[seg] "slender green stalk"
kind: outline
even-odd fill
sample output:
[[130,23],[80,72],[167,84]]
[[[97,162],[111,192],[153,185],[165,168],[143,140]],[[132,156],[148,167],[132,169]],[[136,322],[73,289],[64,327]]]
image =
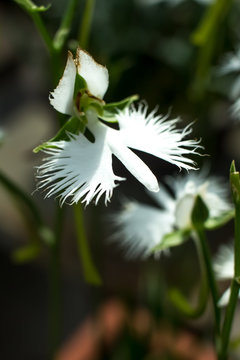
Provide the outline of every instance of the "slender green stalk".
[[215,320],[215,327],[217,338],[217,343],[220,333],[220,310],[218,306],[219,295],[217,286],[212,266],[211,257],[206,238],[205,231],[203,227],[199,227],[195,228],[196,235],[199,240],[200,245],[202,249],[202,252],[205,264],[206,272],[210,290],[211,295],[213,304]]
[[61,334],[61,282],[60,278],[61,274],[60,267],[60,255],[61,241],[63,225],[63,209],[57,205],[56,213],[55,236],[55,240],[49,248],[50,252],[50,257],[49,280],[49,359],[54,359],[56,351],[59,347]]
[[230,181],[233,198],[235,206],[235,229],[234,252],[234,277],[232,281],[231,286],[230,299],[226,311],[223,326],[221,340],[221,346],[220,351],[219,360],[226,360],[229,345],[229,341],[232,325],[233,317],[234,315],[239,293],[240,285],[239,279],[240,279],[240,224],[240,181],[239,174],[236,170],[234,162],[232,162],[230,173]]
[[176,307],[179,313],[184,316],[191,318],[197,318],[201,316],[205,309],[207,304],[208,292],[208,286],[207,277],[204,259],[202,249],[199,245],[198,239],[193,239],[196,246],[200,266],[201,274],[201,282],[198,299],[198,302],[195,308],[191,305],[188,302],[185,298],[179,291],[174,289],[169,292],[170,300]]
[[84,12],[82,19],[82,21],[79,33],[79,42],[80,46],[84,49],[87,49],[88,46],[89,34],[91,26],[94,8],[95,4],[95,0],[86,0]]
[[35,204],[32,200],[30,196],[27,194],[19,187],[4,174],[0,171],[0,182],[8,191],[12,196],[20,200],[29,210],[37,226],[41,226],[43,223],[41,215],[38,209]]
[[207,8],[202,20],[195,31],[193,33],[191,37],[193,43],[199,47],[197,63],[196,72],[193,87],[195,91],[195,95],[201,98],[208,82],[209,71],[215,52],[216,46],[218,42],[219,32],[222,26],[222,22],[225,20],[227,15],[231,8],[233,0],[216,0],[213,4],[208,7]]
[[100,276],[97,271],[91,257],[91,255],[86,236],[84,225],[83,216],[83,212],[81,204],[76,204],[78,205],[74,205],[74,211],[75,221],[77,236],[77,240],[79,256],[80,256],[83,268],[84,275],[86,282],[96,285],[101,285],[102,282]]
[[53,45],[55,50],[59,52],[61,51],[68,36],[71,28],[72,21],[76,8],[77,4],[79,0],[70,0],[67,7],[59,28],[54,38]]
[[52,39],[47,30],[44,24],[40,15],[36,12],[31,12],[30,14],[35,24],[35,25],[39,32],[45,44],[48,49],[50,54],[51,54],[54,52],[54,48]]

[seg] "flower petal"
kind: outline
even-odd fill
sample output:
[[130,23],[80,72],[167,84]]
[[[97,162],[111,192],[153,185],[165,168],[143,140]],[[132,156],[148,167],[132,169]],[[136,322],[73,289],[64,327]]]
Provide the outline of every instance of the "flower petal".
[[217,279],[222,280],[232,279],[234,276],[234,251],[233,246],[226,245],[222,245],[219,250],[214,260],[214,269]]
[[39,188],[45,187],[48,191],[47,196],[58,195],[62,204],[69,198],[71,198],[70,204],[77,203],[80,199],[88,205],[92,199],[96,196],[95,204],[105,192],[105,204],[109,201],[112,195],[116,180],[125,180],[114,175],[112,168],[112,154],[106,142],[107,127],[96,122],[94,129],[95,143],[89,142],[83,134],[75,135],[69,133],[69,141],[61,141],[50,144],[56,148],[50,148],[43,150],[50,155],[46,160],[46,162],[38,168],[38,177],[41,179],[39,183]]
[[227,305],[229,301],[230,297],[230,288],[228,288],[223,294],[220,299],[219,298],[218,305],[219,307],[223,307]]
[[117,228],[111,240],[116,241],[124,248],[127,250],[127,256],[131,258],[141,256],[145,257],[151,255],[150,251],[159,243],[164,235],[172,230],[172,219],[167,214],[160,210],[151,206],[140,204],[135,201],[124,201],[124,206],[122,211],[111,215],[111,219]]
[[190,169],[195,169],[195,163],[185,155],[191,153],[196,153],[196,149],[201,147],[198,141],[192,140],[183,140],[185,136],[189,135],[191,132],[189,125],[182,130],[176,128],[176,123],[180,120],[178,119],[169,120],[165,117],[156,115],[156,109],[147,115],[148,106],[141,104],[136,108],[133,106],[129,107],[118,113],[117,118],[120,128],[121,134],[127,146],[151,154],[176,165],[181,168]]
[[50,93],[49,99],[51,104],[55,109],[61,113],[71,115],[73,114],[73,99],[75,82],[76,72],[76,66],[74,62],[73,56],[71,52],[69,52],[66,66],[62,77],[58,85],[54,91]]
[[77,63],[78,73],[84,78],[87,84],[89,90],[91,94],[99,98],[103,98],[104,95],[108,87],[109,81],[109,77],[107,68],[99,64],[86,52],[78,48],[77,53],[77,59],[76,57]]
[[130,150],[127,147],[122,140],[120,132],[109,128],[108,135],[108,143],[110,147],[112,152],[123,164],[137,179],[139,181],[149,190],[155,192],[159,191],[158,183],[156,178],[146,164],[135,154]]

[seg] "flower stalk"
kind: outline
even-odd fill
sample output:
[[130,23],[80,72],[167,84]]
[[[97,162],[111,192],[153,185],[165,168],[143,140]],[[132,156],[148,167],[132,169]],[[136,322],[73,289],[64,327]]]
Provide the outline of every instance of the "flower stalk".
[[60,252],[61,248],[61,242],[63,226],[64,213],[64,209],[57,205],[56,212],[55,237],[54,241],[49,248],[50,253],[49,276],[49,358],[54,360],[56,351],[60,345],[61,333],[61,274]]
[[240,285],[239,281],[240,277],[240,222],[240,180],[239,173],[240,172],[236,171],[234,160],[231,165],[230,172],[230,182],[232,193],[233,200],[235,207],[235,226],[234,249],[234,278],[232,279],[230,293],[230,299],[227,307],[223,325],[220,350],[219,360],[226,360],[229,344],[230,334],[234,315],[239,293]]
[[93,14],[95,4],[95,0],[86,0],[85,5],[84,13],[83,14],[82,21],[79,32],[79,43],[82,48],[87,49],[88,47],[88,43],[91,25]]
[[208,220],[209,212],[207,207],[199,195],[196,198],[194,207],[192,213],[192,222],[196,236],[199,241],[203,256],[205,264],[206,272],[214,309],[215,323],[216,340],[216,344],[218,344],[218,340],[220,333],[220,310],[217,305],[219,297],[218,290],[213,270],[212,266],[211,257],[208,245],[204,228],[204,223]]
[[85,279],[86,282],[95,285],[101,285],[102,281],[95,266],[91,257],[91,253],[88,244],[85,229],[83,218],[83,212],[81,204],[78,204],[74,206],[74,211],[75,223],[77,235],[77,240],[78,250],[81,261],[83,267],[83,271]]

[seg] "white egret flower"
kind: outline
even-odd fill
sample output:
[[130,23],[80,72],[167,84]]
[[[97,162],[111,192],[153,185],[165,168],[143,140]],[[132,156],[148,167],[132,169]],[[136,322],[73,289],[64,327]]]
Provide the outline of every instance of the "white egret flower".
[[[146,164],[133,152],[129,148],[146,152],[187,170],[194,169],[195,163],[185,155],[197,153],[196,149],[201,147],[197,140],[188,140],[184,138],[192,132],[189,125],[182,130],[176,128],[179,119],[169,120],[165,117],[156,114],[156,110],[149,113],[146,105],[142,103],[136,107],[130,105],[123,110],[116,111],[115,118],[119,126],[119,130],[114,129],[101,122],[98,118],[97,110],[89,107],[84,113],[87,119],[87,126],[96,141],[92,142],[82,133],[67,133],[68,139],[46,143],[43,150],[48,156],[43,164],[38,167],[39,188],[47,188],[47,197],[54,195],[60,197],[60,202],[64,203],[67,199],[72,204],[82,200],[87,206],[94,197],[96,204],[100,197],[105,193],[105,204],[109,201],[112,195],[113,189],[117,186],[116,181],[121,181],[125,179],[115,175],[112,168],[112,155],[116,156],[135,177],[149,190],[155,192],[159,190],[157,179]],[[74,102],[75,80],[77,72],[85,80],[87,87],[87,96],[101,101],[108,87],[108,72],[106,68],[96,63],[90,55],[78,48],[76,60],[69,52],[67,63],[62,77],[56,89],[51,93],[50,102],[55,109],[63,114],[74,115],[76,108]]]
[[[214,269],[216,276],[218,280],[232,280],[234,277],[234,250],[233,246],[226,245],[222,245],[219,250],[215,257],[214,262]],[[229,301],[230,295],[230,287],[228,287],[219,300],[218,304],[221,308],[227,305]],[[239,298],[240,296],[240,291],[239,293]]]
[[211,176],[207,178],[203,173],[194,173],[183,176],[165,178],[172,191],[173,195],[166,189],[162,187],[158,194],[150,194],[159,206],[159,208],[148,205],[144,205],[134,201],[125,200],[121,211],[112,215],[111,219],[116,227],[116,230],[112,238],[115,242],[117,240],[126,250],[128,256],[136,257],[140,255],[145,256],[149,255],[153,248],[160,243],[164,236],[175,230],[192,230],[191,215],[196,198],[199,194],[209,209],[209,218],[215,218],[231,209],[227,199],[227,190],[223,183],[220,179]]

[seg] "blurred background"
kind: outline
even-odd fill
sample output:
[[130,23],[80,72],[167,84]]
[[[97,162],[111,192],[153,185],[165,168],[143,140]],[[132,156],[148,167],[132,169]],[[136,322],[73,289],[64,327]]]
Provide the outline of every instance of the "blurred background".
[[[70,206],[64,206],[65,216],[63,241],[61,245],[61,345],[57,356],[58,360],[127,359],[215,359],[211,343],[211,306],[199,321],[184,321],[169,304],[166,294],[169,287],[180,287],[187,296],[194,301],[198,295],[199,272],[194,246],[190,241],[172,250],[169,256],[161,256],[158,260],[150,258],[146,260],[126,260],[122,249],[109,241],[112,231],[109,215],[120,208],[120,202],[123,196],[149,203],[150,202],[141,184],[137,183],[118,160],[114,159],[115,173],[128,179],[115,189],[111,203],[106,208],[103,201],[96,207],[90,204],[84,213],[88,238],[95,265],[102,279],[102,286],[95,286],[85,282],[78,251],[72,210]],[[238,167],[240,158],[240,124],[231,117],[230,107],[232,103],[229,95],[236,73],[220,76],[218,69],[226,53],[238,50],[240,35],[239,23],[240,15],[240,3],[232,0],[217,20],[208,15],[212,35],[199,40],[199,29],[211,5],[211,1],[97,0],[95,6],[89,40],[88,50],[98,62],[107,66],[110,76],[110,85],[105,98],[106,102],[116,101],[133,94],[137,94],[148,103],[151,110],[158,104],[160,114],[170,113],[170,117],[181,116],[183,126],[194,121],[194,136],[202,139],[207,158],[198,159],[199,167],[207,161],[211,174],[224,176],[227,185],[230,162],[235,159]],[[43,200],[44,194],[36,191],[35,166],[41,163],[42,154],[33,154],[32,149],[55,134],[58,124],[55,112],[48,102],[48,95],[56,85],[52,79],[49,57],[42,41],[31,19],[14,1],[2,0],[0,4],[0,129],[4,136],[0,149],[0,170],[37,202],[48,225],[54,227],[55,200]],[[44,250],[35,258],[30,261],[16,261],[12,256],[15,250],[29,242],[21,212],[5,188],[0,186],[0,357],[5,360],[19,359],[28,360],[47,359],[48,340],[49,266],[49,254]],[[50,33],[54,35],[68,0],[52,0],[50,9],[42,15]],[[176,168],[145,154],[140,154],[141,158],[147,162],[160,181],[167,175],[176,173]],[[84,8],[85,2],[79,1],[72,29],[62,61],[63,69],[67,55],[67,48],[75,50],[78,30]],[[214,254],[220,244],[229,240],[233,234],[233,223],[218,231],[210,232],[210,246]],[[46,5],[47,1],[35,2]]]

